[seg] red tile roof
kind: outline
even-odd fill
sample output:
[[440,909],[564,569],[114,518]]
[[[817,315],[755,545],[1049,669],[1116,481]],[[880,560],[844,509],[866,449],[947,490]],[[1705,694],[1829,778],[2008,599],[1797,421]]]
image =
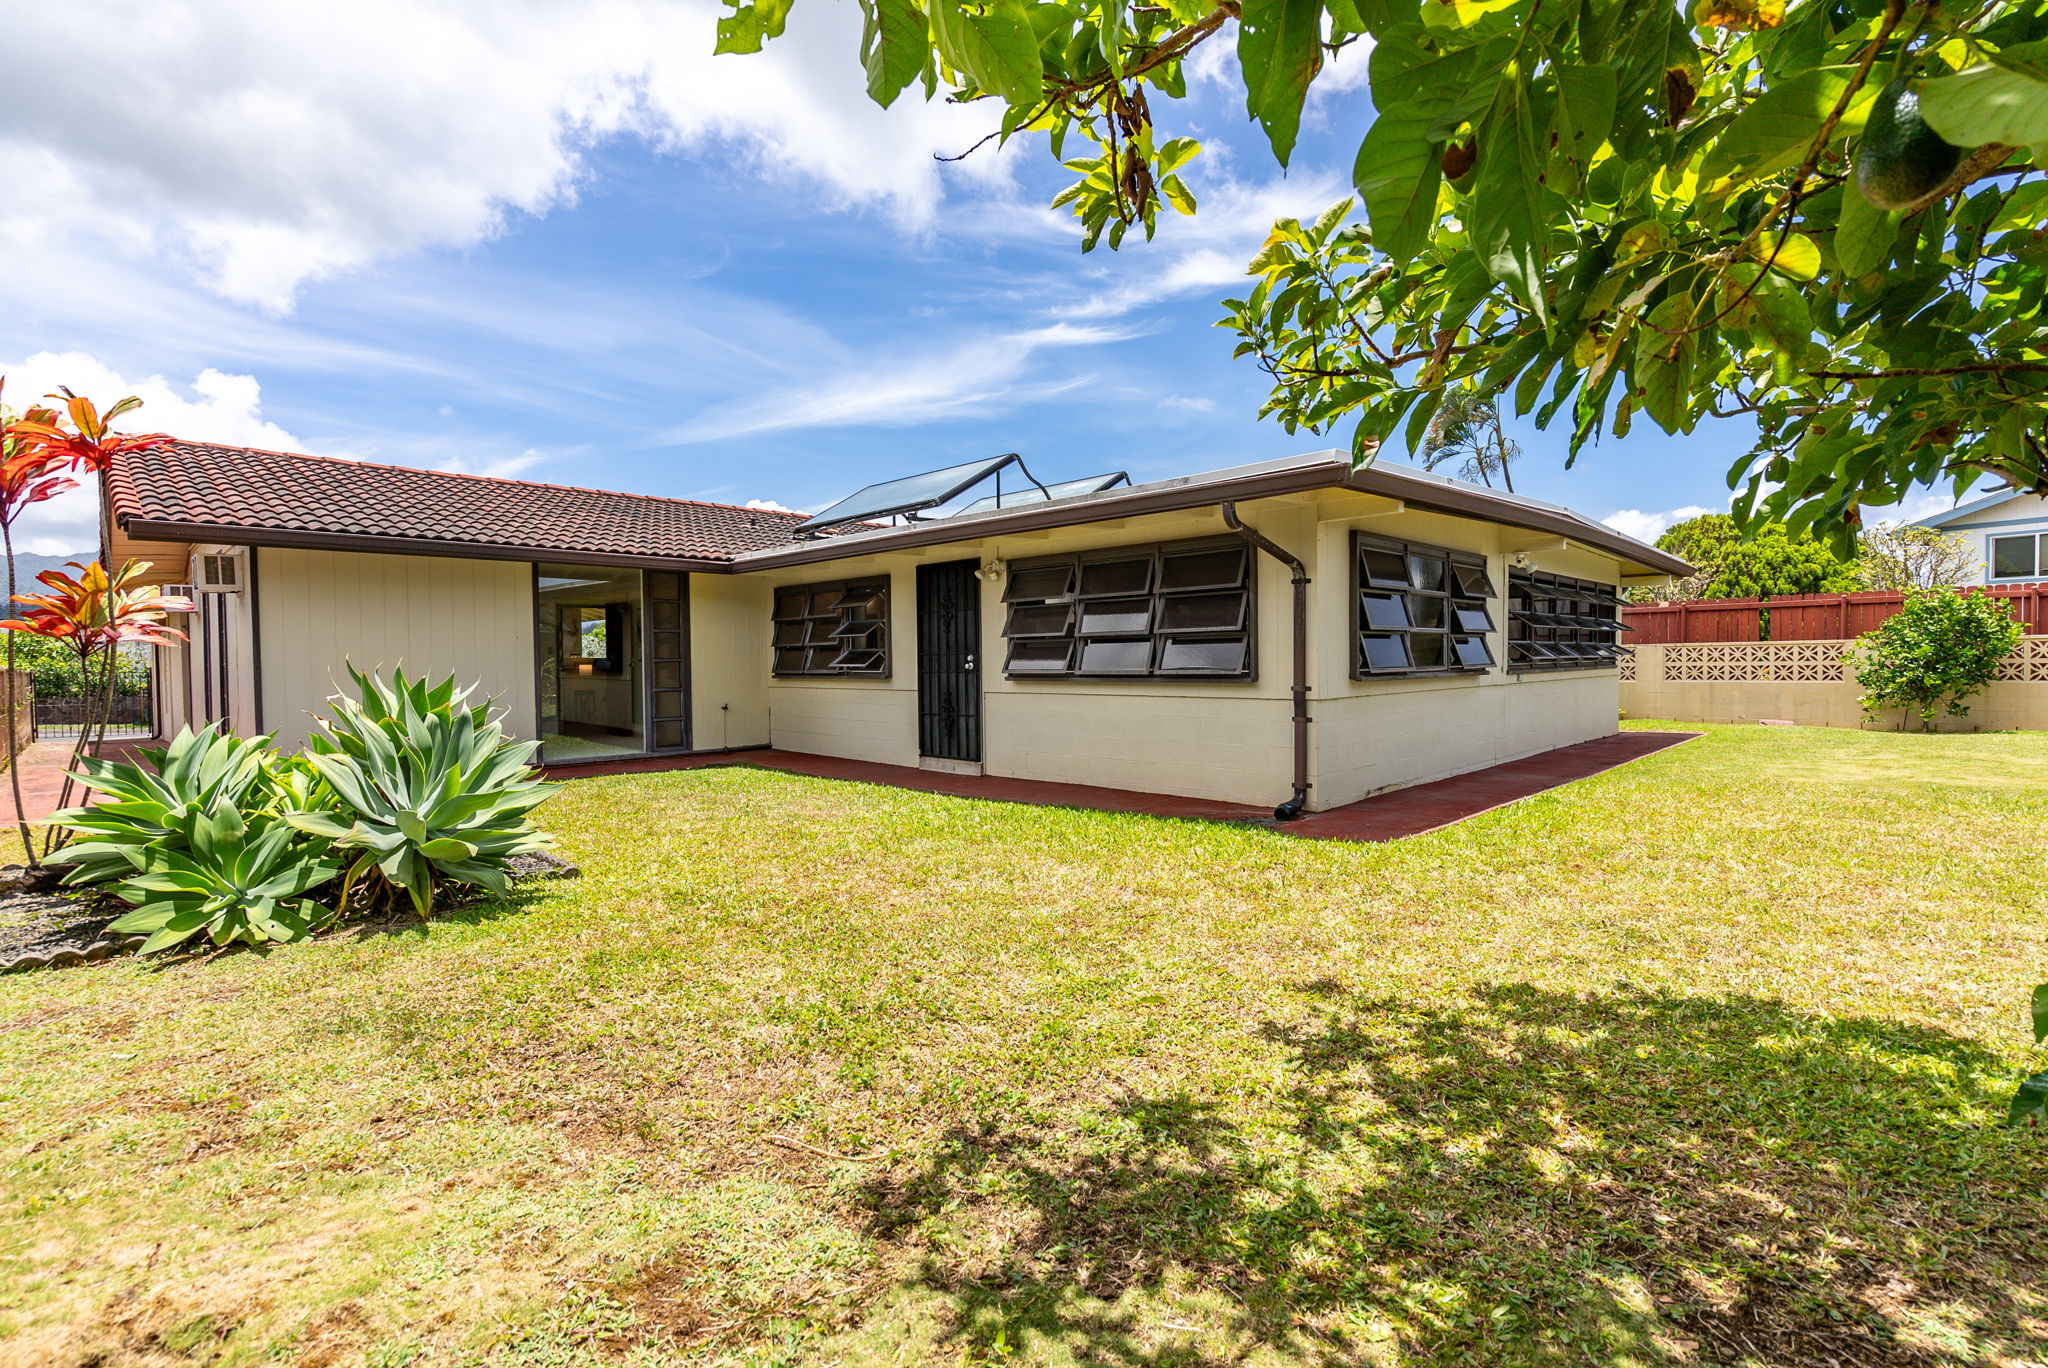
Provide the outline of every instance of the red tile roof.
[[655,558],[727,562],[741,552],[788,546],[805,515],[186,441],[177,441],[119,457],[107,477],[111,516],[133,537],[237,544],[321,546],[509,558]]

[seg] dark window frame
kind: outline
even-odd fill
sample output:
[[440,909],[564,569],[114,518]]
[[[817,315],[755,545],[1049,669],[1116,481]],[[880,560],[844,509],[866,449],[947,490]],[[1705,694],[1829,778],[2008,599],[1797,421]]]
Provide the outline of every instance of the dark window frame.
[[[1119,546],[1013,562],[1003,595],[1004,678],[1019,680],[1173,680],[1243,682],[1257,680],[1257,559],[1242,538],[1218,537],[1182,541]],[[1241,647],[1238,669],[1175,667],[1168,660],[1228,649]],[[1167,625],[1170,614],[1198,601],[1230,619],[1223,626]]]
[[1508,670],[1515,674],[1614,669],[1630,650],[1620,643],[1620,633],[1628,629],[1619,619],[1624,602],[1618,586],[1535,570],[1510,569],[1508,593]]
[[[771,676],[780,679],[888,679],[891,674],[891,595],[888,575],[775,586],[771,603]],[[851,658],[862,661],[857,664],[834,663]]]
[[[1350,674],[1353,681],[1481,676],[1500,664],[1488,638],[1500,630],[1492,605],[1499,596],[1483,554],[1354,530],[1351,543],[1350,610]],[[1426,582],[1428,564],[1441,564],[1441,574],[1434,584]],[[1484,625],[1475,625],[1466,614],[1479,613]]]

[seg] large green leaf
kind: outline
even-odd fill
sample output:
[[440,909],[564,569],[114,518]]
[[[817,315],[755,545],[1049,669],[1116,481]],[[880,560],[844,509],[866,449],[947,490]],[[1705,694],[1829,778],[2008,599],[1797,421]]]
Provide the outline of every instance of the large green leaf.
[[1420,47],[1409,33],[1385,37],[1371,54],[1372,87],[1376,96],[1376,117],[1360,144],[1353,172],[1379,250],[1398,263],[1409,262],[1422,251],[1437,223],[1436,201],[1441,179],[1441,153],[1431,134],[1447,112],[1462,102],[1476,64],[1476,49],[1464,49],[1439,57]]
[[870,97],[885,108],[923,72],[929,50],[929,32],[926,17],[912,0],[861,0],[864,18],[860,52]]
[[1989,143],[2025,145],[2048,141],[2048,83],[2028,74],[2001,66],[1985,65],[1951,75],[1933,78],[1922,83],[1917,91],[1921,118],[1945,141],[1963,148]]
[[1559,151],[1565,156],[1582,162],[1590,158],[1607,139],[1613,127],[1618,95],[1617,77],[1613,65],[1561,65],[1555,71],[1558,91],[1557,130]]
[[1860,193],[1851,191],[1841,196],[1841,209],[1833,246],[1838,263],[1844,274],[1855,277],[1874,271],[1888,259],[1901,216],[1900,212],[1881,209]]
[[1527,91],[1511,80],[1499,88],[1495,108],[1481,130],[1478,171],[1469,214],[1472,243],[1493,278],[1508,286],[1541,321],[1548,314],[1542,279],[1541,157]]
[[1042,97],[1043,75],[1039,47],[1024,0],[993,0],[979,14],[970,14],[955,0],[931,0],[931,31],[939,51],[952,67],[967,74],[976,86],[1013,104],[1029,103]]
[[[1702,162],[1700,179],[1703,187],[1715,187],[1725,180],[1729,189],[1799,164],[1855,73],[1854,66],[1810,67],[1774,84],[1747,105],[1715,142]],[[1875,92],[1866,84],[1855,99],[1836,136],[1859,127]]]
[[2031,1020],[2036,1044],[2048,1043],[2048,983],[2036,987],[2033,991],[2031,1001]]
[[764,40],[779,37],[783,32],[793,0],[730,0],[734,12],[721,18],[716,23],[717,40],[714,51],[720,53],[752,53],[760,51]]
[[1642,409],[1667,432],[1677,435],[1691,430],[1690,385],[1696,342],[1692,327],[1693,297],[1674,291],[1651,310],[1635,333],[1634,377]]
[[1237,51],[1246,89],[1246,111],[1264,128],[1279,164],[1286,166],[1298,133],[1300,116],[1308,87],[1321,67],[1321,0],[1242,0]]

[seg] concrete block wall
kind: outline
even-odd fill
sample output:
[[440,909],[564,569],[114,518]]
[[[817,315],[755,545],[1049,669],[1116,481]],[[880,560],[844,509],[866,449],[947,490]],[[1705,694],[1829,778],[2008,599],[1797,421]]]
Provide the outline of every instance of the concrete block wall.
[[[1849,656],[1854,641],[1650,645],[1639,646],[1620,686],[1620,707],[1627,716],[1689,722],[1745,723],[1772,720],[1819,726],[1893,728],[1902,720],[1896,709],[1874,720],[1865,715]],[[1998,681],[1968,702],[1969,713],[1959,719],[1937,714],[1936,729],[1958,731],[2048,729],[2048,636],[2026,637],[2003,665]]]

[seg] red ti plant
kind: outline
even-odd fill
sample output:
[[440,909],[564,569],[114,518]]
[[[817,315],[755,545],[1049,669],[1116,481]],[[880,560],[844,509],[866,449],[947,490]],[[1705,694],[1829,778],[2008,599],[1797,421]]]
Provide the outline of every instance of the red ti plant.
[[[0,404],[0,541],[5,548],[7,593],[10,603],[17,587],[12,539],[14,524],[25,508],[76,487],[77,482],[60,473],[70,464],[68,458],[48,452],[43,445],[57,415],[50,409],[37,406],[18,416]],[[28,864],[33,867],[37,862],[24,811],[19,774],[19,743],[14,709],[27,705],[25,700],[10,695],[5,726],[5,751],[15,803],[16,823]],[[10,692],[17,686],[15,642],[11,633],[6,638],[5,664]],[[4,390],[4,377],[0,377],[0,390]]]
[[[71,473],[100,474],[117,452],[167,441],[162,434],[121,436],[111,433],[112,421],[142,405],[138,396],[126,397],[101,414],[92,402],[63,387],[49,398],[63,400],[65,413],[38,405],[17,416],[0,404],[0,545],[6,553],[6,595],[10,604],[17,592],[13,538],[14,524],[29,506],[79,487]],[[37,863],[22,803],[17,736],[11,718],[6,728],[5,747],[19,831],[29,866]],[[11,687],[17,664],[12,633],[7,636],[5,663]]]
[[[64,412],[61,416],[48,409],[35,410],[16,424],[17,430],[37,441],[44,449],[61,460],[65,468],[97,475],[106,469],[113,456],[131,450],[159,445],[171,439],[165,434],[114,434],[110,428],[114,420],[143,405],[139,396],[126,396],[101,415],[92,401],[61,386],[46,398],[63,400]],[[71,430],[67,432],[63,424],[68,420]]]
[[[165,624],[168,613],[192,611],[191,600],[159,594],[154,586],[137,583],[150,569],[150,563],[130,561],[112,576],[98,560],[70,565],[76,576],[52,569],[37,577],[50,592],[38,595],[16,595],[13,601],[28,606],[21,616],[0,622],[0,629],[36,635],[65,643],[78,655],[83,679],[92,680],[97,665],[107,682],[100,698],[88,700],[88,712],[74,745],[58,807],[69,806],[74,792],[74,771],[81,756],[102,737],[112,705],[115,655],[124,644],[168,645],[186,640],[185,632]],[[45,856],[59,837],[54,827],[45,842]]]

